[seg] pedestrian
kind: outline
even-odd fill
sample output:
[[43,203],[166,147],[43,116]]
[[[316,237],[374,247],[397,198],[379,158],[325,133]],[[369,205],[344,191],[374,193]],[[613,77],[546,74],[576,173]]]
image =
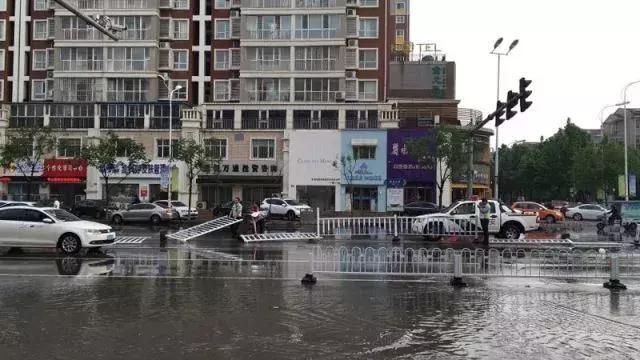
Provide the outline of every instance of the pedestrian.
[[56,198],[53,203],[53,207],[56,209],[60,209],[61,203],[60,205],[60,201]]
[[488,247],[489,243],[489,225],[491,209],[490,204],[488,203],[486,198],[482,198],[482,199],[478,207],[480,215],[480,220],[483,232],[483,245]]
[[260,206],[258,202],[255,202],[252,207],[251,212],[252,219],[254,230],[254,234],[260,234],[264,233],[264,224],[265,220],[263,215],[260,209]]
[[[239,197],[236,197],[233,202],[229,216],[230,218],[235,219],[242,219],[242,206],[241,201]],[[237,237],[238,233],[239,222],[234,224],[231,227],[232,236]]]

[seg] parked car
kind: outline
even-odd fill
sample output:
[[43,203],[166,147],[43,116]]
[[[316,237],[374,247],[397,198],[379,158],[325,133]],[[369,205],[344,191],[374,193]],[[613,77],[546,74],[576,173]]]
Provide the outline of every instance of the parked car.
[[264,199],[260,207],[261,210],[266,210],[272,216],[282,217],[290,220],[294,220],[300,216],[302,212],[309,211],[313,210],[308,205],[299,203],[295,200],[291,199],[271,198]]
[[408,216],[416,216],[438,212],[439,206],[433,203],[424,201],[417,201],[415,202],[409,203],[404,206],[404,210],[403,215]]
[[572,218],[577,221],[586,220],[598,220],[604,217],[608,210],[603,207],[599,205],[593,204],[583,204],[572,207],[567,208],[565,214],[566,218]]
[[[215,217],[226,216],[230,214],[233,205],[233,201],[228,201],[217,206],[211,209],[212,213]],[[242,208],[242,215],[249,215],[251,211],[252,206],[250,202],[243,201],[241,202]]]
[[105,218],[108,212],[109,208],[105,200],[96,200],[89,199],[76,202],[72,209],[73,213],[78,216],[89,216],[97,219],[101,219]]
[[[181,220],[186,220],[190,219],[192,220],[197,218],[199,214],[197,208],[190,208],[182,202],[173,200],[171,203],[173,208],[178,212],[179,218]],[[153,202],[166,208],[168,207],[168,200],[160,200]]]
[[512,209],[517,210],[523,213],[532,213],[537,215],[539,220],[544,222],[551,223],[560,222],[564,220],[564,216],[562,212],[554,209],[550,209],[538,203],[524,201],[526,202],[517,202],[512,205]]
[[[491,210],[489,225],[489,233],[505,237],[511,239],[517,239],[523,233],[539,229],[539,224],[535,215],[519,214],[512,211],[509,207],[491,199],[489,203]],[[450,223],[458,223],[467,221],[477,226],[478,228],[480,213],[477,205],[480,201],[463,201],[457,202],[446,208],[436,213],[418,216],[412,225],[412,232],[419,233],[428,234],[430,230],[428,226],[443,226],[433,222]],[[470,228],[466,224],[463,228]]]
[[36,203],[34,202],[18,201],[0,201],[0,208],[8,207],[21,206],[35,206]]
[[97,248],[114,243],[116,236],[111,227],[106,225],[88,221],[84,221],[72,214],[62,209],[46,208],[40,208],[29,206],[15,206],[0,209],[0,247],[51,247],[58,248],[66,254],[75,254],[83,248]]
[[114,211],[109,214],[109,216],[113,223],[120,224],[127,222],[150,222],[155,225],[173,220],[177,220],[179,216],[178,212],[174,209],[169,209],[168,207],[157,204],[148,203],[131,204],[127,209]]

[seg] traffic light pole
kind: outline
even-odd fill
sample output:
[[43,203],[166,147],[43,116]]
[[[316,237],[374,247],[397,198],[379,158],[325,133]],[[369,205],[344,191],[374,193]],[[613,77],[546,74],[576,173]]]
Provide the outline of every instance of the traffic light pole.
[[[495,149],[494,182],[494,198],[499,201],[499,126],[497,126],[495,132],[496,145]],[[497,101],[501,100],[500,99],[500,84],[501,62],[501,58],[502,54],[496,52],[497,58]]]
[[118,41],[118,37],[117,37],[112,33],[90,17],[84,14],[70,4],[63,0],[52,0],[54,1],[81,19],[97,29],[99,31],[106,35],[114,41]]

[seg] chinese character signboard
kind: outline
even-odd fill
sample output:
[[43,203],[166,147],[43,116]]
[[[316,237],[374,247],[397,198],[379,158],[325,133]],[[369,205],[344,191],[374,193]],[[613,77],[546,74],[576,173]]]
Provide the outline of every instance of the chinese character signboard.
[[46,159],[44,162],[44,167],[43,176],[49,178],[72,178],[83,179],[87,177],[87,163],[85,160],[75,159]]
[[[408,149],[409,143],[416,139],[433,136],[431,129],[390,129],[388,132],[388,139],[387,143],[388,151],[387,159],[388,163],[387,179],[403,179],[408,182],[435,183],[435,168],[434,164],[420,164],[409,154]],[[423,155],[428,158],[432,157],[434,149],[428,152]]]

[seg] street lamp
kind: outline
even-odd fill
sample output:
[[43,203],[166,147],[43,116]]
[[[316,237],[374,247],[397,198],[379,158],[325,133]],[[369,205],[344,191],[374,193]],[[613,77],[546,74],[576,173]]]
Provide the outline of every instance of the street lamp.
[[628,88],[635,84],[640,83],[640,80],[631,82],[624,87],[623,95],[624,115],[624,150],[625,172],[625,200],[629,202],[629,189],[628,168],[628,157],[627,122],[627,109],[626,105],[628,104],[627,97],[627,92]]
[[[503,38],[501,36],[494,44],[493,50],[489,53],[497,56],[497,99],[499,102],[500,96],[500,83],[501,61],[501,56],[508,56],[513,49],[520,43],[518,39],[513,40],[510,45],[506,52],[501,52],[497,51],[500,46],[503,42]],[[494,175],[495,179],[494,184],[495,199],[499,199],[499,127],[496,127],[495,135],[496,141],[495,164]]]
[[624,102],[615,104],[607,105],[602,108],[600,112],[600,117],[599,117],[601,125],[601,138],[600,142],[602,161],[602,177],[605,205],[607,202],[607,192],[606,188],[604,162],[605,161],[604,156],[604,143],[603,145],[604,137],[604,111],[610,108],[615,107],[626,105],[630,102],[626,101]]
[[172,139],[172,117],[173,113],[172,110],[173,94],[183,88],[181,85],[177,85],[172,91],[168,84],[169,78],[165,75],[158,74],[158,77],[163,80],[165,86],[169,92],[169,108],[170,112],[169,117],[169,145],[168,180],[167,193],[168,191],[168,205],[170,210],[172,207],[171,184],[172,186],[172,159],[173,155],[172,146],[173,148]]

